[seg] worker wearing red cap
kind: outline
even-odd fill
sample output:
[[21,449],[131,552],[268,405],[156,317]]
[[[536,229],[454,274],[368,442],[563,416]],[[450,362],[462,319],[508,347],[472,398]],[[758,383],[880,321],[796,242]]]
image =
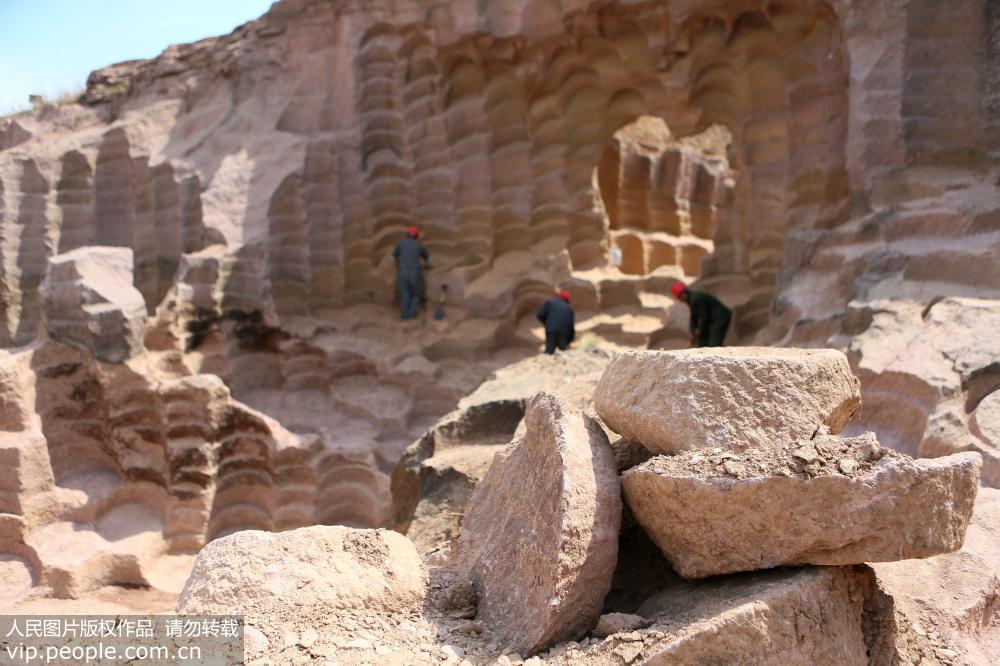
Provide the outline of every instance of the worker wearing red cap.
[[393,253],[397,269],[397,288],[400,301],[401,319],[412,319],[416,318],[422,292],[422,267],[421,260],[429,266],[429,255],[427,251],[419,240],[419,228],[415,226],[409,226],[406,232],[407,237],[396,244]]
[[573,340],[575,336],[575,315],[570,303],[570,294],[565,290],[559,290],[556,297],[546,300],[537,312],[537,318],[545,325],[546,339],[545,353],[550,355],[555,353],[556,348],[565,351]]
[[719,347],[723,345],[731,320],[731,310],[723,304],[714,296],[705,292],[689,290],[682,282],[678,281],[673,283],[671,290],[673,297],[688,304],[690,311],[690,341],[693,346],[702,347]]

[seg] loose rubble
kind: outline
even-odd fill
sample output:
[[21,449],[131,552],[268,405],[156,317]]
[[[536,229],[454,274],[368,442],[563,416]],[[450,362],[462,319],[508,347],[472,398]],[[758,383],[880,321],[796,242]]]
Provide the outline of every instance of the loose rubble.
[[639,615],[620,613],[607,613],[600,617],[597,624],[590,633],[594,638],[604,638],[617,633],[632,631],[650,626],[654,622]]
[[[254,649],[292,662],[331,657],[351,663],[409,661],[418,663],[581,664],[741,662],[750,653],[769,663],[888,663],[926,659],[958,664],[963,653],[990,654],[988,643],[969,641],[969,629],[943,626],[941,615],[928,615],[906,586],[907,572],[934,566],[933,580],[967,569],[971,588],[984,591],[951,614],[979,627],[990,622],[989,589],[1000,569],[961,548],[967,532],[977,553],[990,549],[992,527],[975,522],[973,506],[990,508],[987,497],[976,503],[981,458],[973,452],[920,461],[880,445],[873,433],[841,438],[823,423],[807,436],[789,440],[769,438],[738,450],[700,445],[672,456],[654,455],[642,440],[621,439],[610,445],[599,423],[559,397],[541,393],[529,400],[520,436],[499,451],[468,500],[453,556],[428,562],[427,598],[404,617],[355,598],[342,607],[346,620],[260,627],[264,640],[253,633]],[[454,448],[492,431],[488,410],[481,424],[465,415],[438,425],[435,436]],[[612,570],[616,579],[646,581],[645,589],[617,588],[610,611]],[[627,507],[626,526],[620,534],[619,474]],[[710,365],[727,356],[703,353],[703,363]],[[873,568],[861,563],[902,559]],[[644,556],[640,536],[653,538]],[[783,393],[775,390],[769,398],[781,403]],[[629,552],[617,552],[619,535]]]
[[552,393],[592,414],[591,398],[593,390],[611,355],[606,351],[577,349],[554,356],[534,356],[500,369],[468,396],[461,399],[457,408],[443,417],[405,451],[392,474],[393,527],[412,539],[422,555],[440,558],[448,556],[451,540],[458,535],[459,520],[473,489],[492,463],[494,455],[520,433],[527,400],[540,391]]

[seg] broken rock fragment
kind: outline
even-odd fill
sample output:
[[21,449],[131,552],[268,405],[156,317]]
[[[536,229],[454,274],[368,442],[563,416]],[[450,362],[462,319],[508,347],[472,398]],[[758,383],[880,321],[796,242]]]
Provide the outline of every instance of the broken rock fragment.
[[982,461],[978,453],[962,453],[936,459],[916,460],[879,446],[871,433],[851,439],[828,436],[809,442],[736,454],[720,450],[712,455],[694,451],[672,457],[658,456],[623,475],[624,496],[634,515],[681,576],[695,578],[795,564],[841,565],[927,557],[957,550],[962,544],[977,492]]
[[596,626],[591,632],[592,636],[599,638],[604,638],[614,634],[628,631],[632,631],[650,626],[654,620],[647,619],[637,615],[624,613],[608,613],[601,616]]
[[[965,654],[965,664],[1000,664],[1000,624],[997,620],[997,591],[1000,587],[1000,552],[997,547],[1000,542],[1000,490],[981,486],[978,493],[973,514],[962,548],[954,553],[926,559],[872,564],[880,592],[890,597],[893,612],[907,617],[910,630],[909,640],[898,640],[891,643],[893,663],[919,663],[920,659],[917,649],[931,641],[938,643],[935,650],[946,649],[945,645],[957,647]],[[926,632],[941,634],[932,638]],[[887,660],[873,663],[891,663]]]
[[594,401],[598,414],[611,429],[657,453],[673,453],[690,449],[719,447],[740,451],[763,442],[784,443],[811,437],[823,426],[837,434],[861,406],[859,382],[851,372],[846,356],[837,350],[739,347],[672,351],[626,352],[613,357],[595,390]]
[[133,253],[130,248],[91,246],[54,256],[49,262],[47,275],[43,287],[46,324],[50,338],[91,350],[96,358],[110,362],[120,362],[142,351],[146,308],[143,296],[133,285]]
[[377,613],[419,608],[425,594],[426,578],[419,556],[411,542],[398,533],[383,529],[359,529],[337,526],[314,526],[278,533],[246,530],[212,541],[201,550],[177,604],[177,612],[190,614],[239,613],[262,615],[284,612],[300,613],[303,607],[338,609],[355,608]]
[[615,569],[621,511],[620,488],[613,452],[601,427],[576,407],[550,394],[540,392],[529,401],[525,415],[526,434],[500,453],[469,499],[459,543],[459,565],[468,572],[478,594],[479,619],[492,629],[504,647],[527,655],[561,640],[574,639],[589,631],[597,621]]

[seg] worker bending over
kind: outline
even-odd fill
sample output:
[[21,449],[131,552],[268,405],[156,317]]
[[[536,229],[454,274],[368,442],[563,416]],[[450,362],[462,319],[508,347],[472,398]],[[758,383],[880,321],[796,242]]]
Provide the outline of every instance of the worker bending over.
[[550,355],[555,353],[556,348],[565,352],[575,337],[575,315],[570,303],[570,294],[564,290],[560,290],[557,296],[549,299],[541,306],[537,313],[537,317],[544,325],[546,333],[545,353]]
[[693,346],[702,347],[719,347],[723,345],[731,320],[731,310],[723,304],[714,296],[706,292],[694,291],[689,290],[684,284],[678,281],[671,286],[673,297],[689,305],[690,311],[690,341]]
[[429,254],[419,240],[419,230],[416,226],[412,226],[407,229],[406,238],[399,241],[394,248],[393,255],[397,269],[397,289],[400,301],[401,316],[403,320],[416,318],[422,292],[421,260],[429,266]]

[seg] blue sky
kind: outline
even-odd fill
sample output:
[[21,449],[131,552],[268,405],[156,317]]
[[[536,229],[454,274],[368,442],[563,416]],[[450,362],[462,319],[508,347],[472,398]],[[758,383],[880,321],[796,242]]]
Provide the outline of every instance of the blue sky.
[[40,94],[52,97],[82,88],[91,70],[120,61],[155,56],[170,44],[190,42],[206,37],[227,33],[242,23],[257,18],[268,10],[273,0],[0,0],[0,114],[28,107],[28,94]]

